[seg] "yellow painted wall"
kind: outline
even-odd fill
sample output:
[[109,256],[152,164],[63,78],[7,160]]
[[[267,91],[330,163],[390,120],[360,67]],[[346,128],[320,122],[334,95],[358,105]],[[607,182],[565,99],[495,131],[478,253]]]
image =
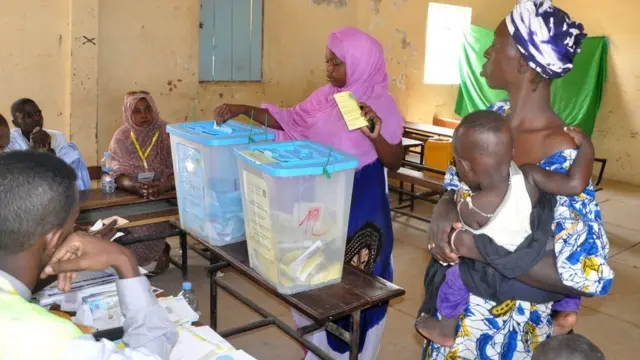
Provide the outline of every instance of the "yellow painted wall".
[[170,123],[193,119],[194,105],[198,119],[210,119],[215,106],[223,102],[247,103],[257,105],[264,101],[291,105],[303,99],[324,81],[324,53],[326,37],[331,30],[350,24],[355,25],[357,17],[355,4],[343,7],[324,4],[315,4],[311,1],[271,0],[264,1],[263,58],[263,81],[252,83],[199,83],[197,78],[198,68],[199,0],[136,0],[100,1],[100,53],[99,60],[98,151],[102,151],[107,147],[113,133],[121,125],[121,111],[123,96],[128,90],[143,89],[152,92],[164,119]]
[[68,0],[31,0],[29,1],[4,1],[0,3],[0,13],[3,19],[0,23],[0,99],[0,112],[10,121],[10,105],[20,97],[31,97],[42,107],[47,127],[68,133],[69,123],[68,110],[66,106],[66,80],[68,76],[69,47],[68,28]]
[[[457,86],[424,85],[423,80],[426,25],[428,0],[266,0],[264,10],[263,81],[258,83],[202,83],[197,82],[199,0],[26,0],[20,2],[8,1],[0,3],[0,11],[6,19],[0,24],[2,43],[0,75],[4,86],[0,87],[0,111],[8,116],[10,102],[21,96],[33,97],[42,106],[47,127],[63,131],[79,146],[88,164],[96,164],[102,151],[106,150],[112,134],[121,123],[122,96],[129,90],[144,89],[154,93],[163,118],[171,123],[193,118],[194,107],[198,119],[210,119],[213,107],[222,102],[237,102],[258,105],[264,101],[284,105],[291,105],[304,98],[324,81],[323,55],[327,33],[343,26],[355,25],[371,33],[381,41],[385,48],[392,91],[406,120],[430,122],[434,114],[447,117],[453,115]],[[640,46],[634,34],[634,16],[640,9],[640,3],[630,0],[605,3],[592,0],[555,0],[556,5],[566,8],[575,18],[584,22],[590,35],[608,35],[612,43],[609,60],[609,77],[594,137],[598,155],[609,158],[608,177],[640,183],[640,167],[632,160],[640,156],[640,126],[639,77],[634,62]],[[473,24],[489,28],[495,27],[513,5],[513,0],[442,0],[439,2],[473,7]],[[96,45],[86,43],[84,36],[95,39]]]
[[554,0],[555,5],[564,9],[575,19],[583,23],[588,34],[593,36],[604,35],[609,39],[608,76],[604,89],[603,102],[597,118],[593,138],[597,156],[609,159],[604,177],[640,184],[640,69],[638,65],[638,57],[640,53],[640,43],[638,39],[638,22],[636,14],[640,13],[640,2],[633,0],[621,0],[604,2],[593,0]]
[[[359,22],[362,29],[368,31],[382,42],[385,48],[392,91],[407,121],[431,123],[434,114],[446,117],[452,117],[457,94],[458,86],[428,85],[424,83],[424,63],[426,43],[426,28],[428,1],[420,0],[397,0],[391,1],[369,0],[360,0],[359,13]],[[495,28],[513,6],[514,0],[441,0],[440,3],[471,7],[473,24],[489,28]]]

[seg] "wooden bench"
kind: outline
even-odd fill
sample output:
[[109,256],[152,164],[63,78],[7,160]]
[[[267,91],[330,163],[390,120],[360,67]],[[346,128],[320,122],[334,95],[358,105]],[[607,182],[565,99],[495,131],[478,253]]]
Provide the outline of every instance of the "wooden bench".
[[[398,181],[402,184],[407,183],[411,184],[411,191],[408,191],[401,187],[397,187],[393,185],[389,185],[389,190],[409,197],[409,203],[405,204],[401,202],[390,210],[396,213],[430,223],[430,218],[421,216],[414,214],[416,199],[426,201],[432,203],[437,203],[437,198],[445,192],[443,184],[444,180],[444,172],[440,170],[431,168],[425,166],[404,161],[402,168],[395,172],[388,172],[388,179]],[[427,190],[422,192],[415,192],[415,186]],[[410,211],[405,211],[408,207]]]

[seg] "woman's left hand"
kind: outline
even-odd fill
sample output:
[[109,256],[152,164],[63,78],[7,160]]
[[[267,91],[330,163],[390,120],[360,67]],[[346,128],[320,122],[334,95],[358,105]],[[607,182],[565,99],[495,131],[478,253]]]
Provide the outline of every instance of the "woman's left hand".
[[380,134],[382,121],[372,108],[362,102],[360,105],[362,109],[362,115],[365,119],[373,121],[374,125],[373,133],[370,131],[369,126],[367,126],[360,128],[360,131],[371,140],[375,140]]

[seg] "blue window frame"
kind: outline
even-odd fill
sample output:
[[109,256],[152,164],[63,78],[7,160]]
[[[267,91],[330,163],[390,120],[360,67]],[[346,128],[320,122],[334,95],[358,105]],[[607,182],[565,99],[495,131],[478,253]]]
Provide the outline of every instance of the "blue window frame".
[[263,0],[200,0],[199,70],[199,81],[262,81],[262,48]]

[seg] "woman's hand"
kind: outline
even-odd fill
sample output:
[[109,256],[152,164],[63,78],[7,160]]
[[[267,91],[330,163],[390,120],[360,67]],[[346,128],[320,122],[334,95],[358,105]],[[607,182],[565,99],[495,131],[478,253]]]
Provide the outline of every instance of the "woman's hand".
[[214,118],[217,124],[220,125],[224,124],[225,122],[242,114],[243,114],[243,105],[226,104],[226,103],[216,107],[214,110]]
[[369,129],[369,126],[367,126],[360,128],[360,131],[371,140],[375,140],[380,134],[382,121],[372,108],[367,105],[363,103],[360,106],[362,110],[361,115],[368,121],[372,121],[374,125],[373,132]]
[[126,185],[125,190],[133,194],[137,195],[141,197],[146,198],[146,194],[144,190],[145,186],[144,187],[144,183],[131,181],[133,182]]
[[157,181],[142,183],[141,186],[141,191],[143,196],[148,199],[157,199],[159,196],[172,190],[173,186],[171,182],[167,181],[163,182]]
[[449,236],[453,226],[457,222],[456,209],[453,200],[453,192],[449,191],[443,196],[434,209],[432,218],[428,228],[428,249],[432,256],[438,261],[445,264],[451,264],[458,262],[458,256],[454,253],[449,244]]
[[586,136],[582,130],[576,127],[565,127],[564,129],[566,133],[572,137],[578,148],[583,149],[583,147],[593,148],[593,145],[590,139]]

